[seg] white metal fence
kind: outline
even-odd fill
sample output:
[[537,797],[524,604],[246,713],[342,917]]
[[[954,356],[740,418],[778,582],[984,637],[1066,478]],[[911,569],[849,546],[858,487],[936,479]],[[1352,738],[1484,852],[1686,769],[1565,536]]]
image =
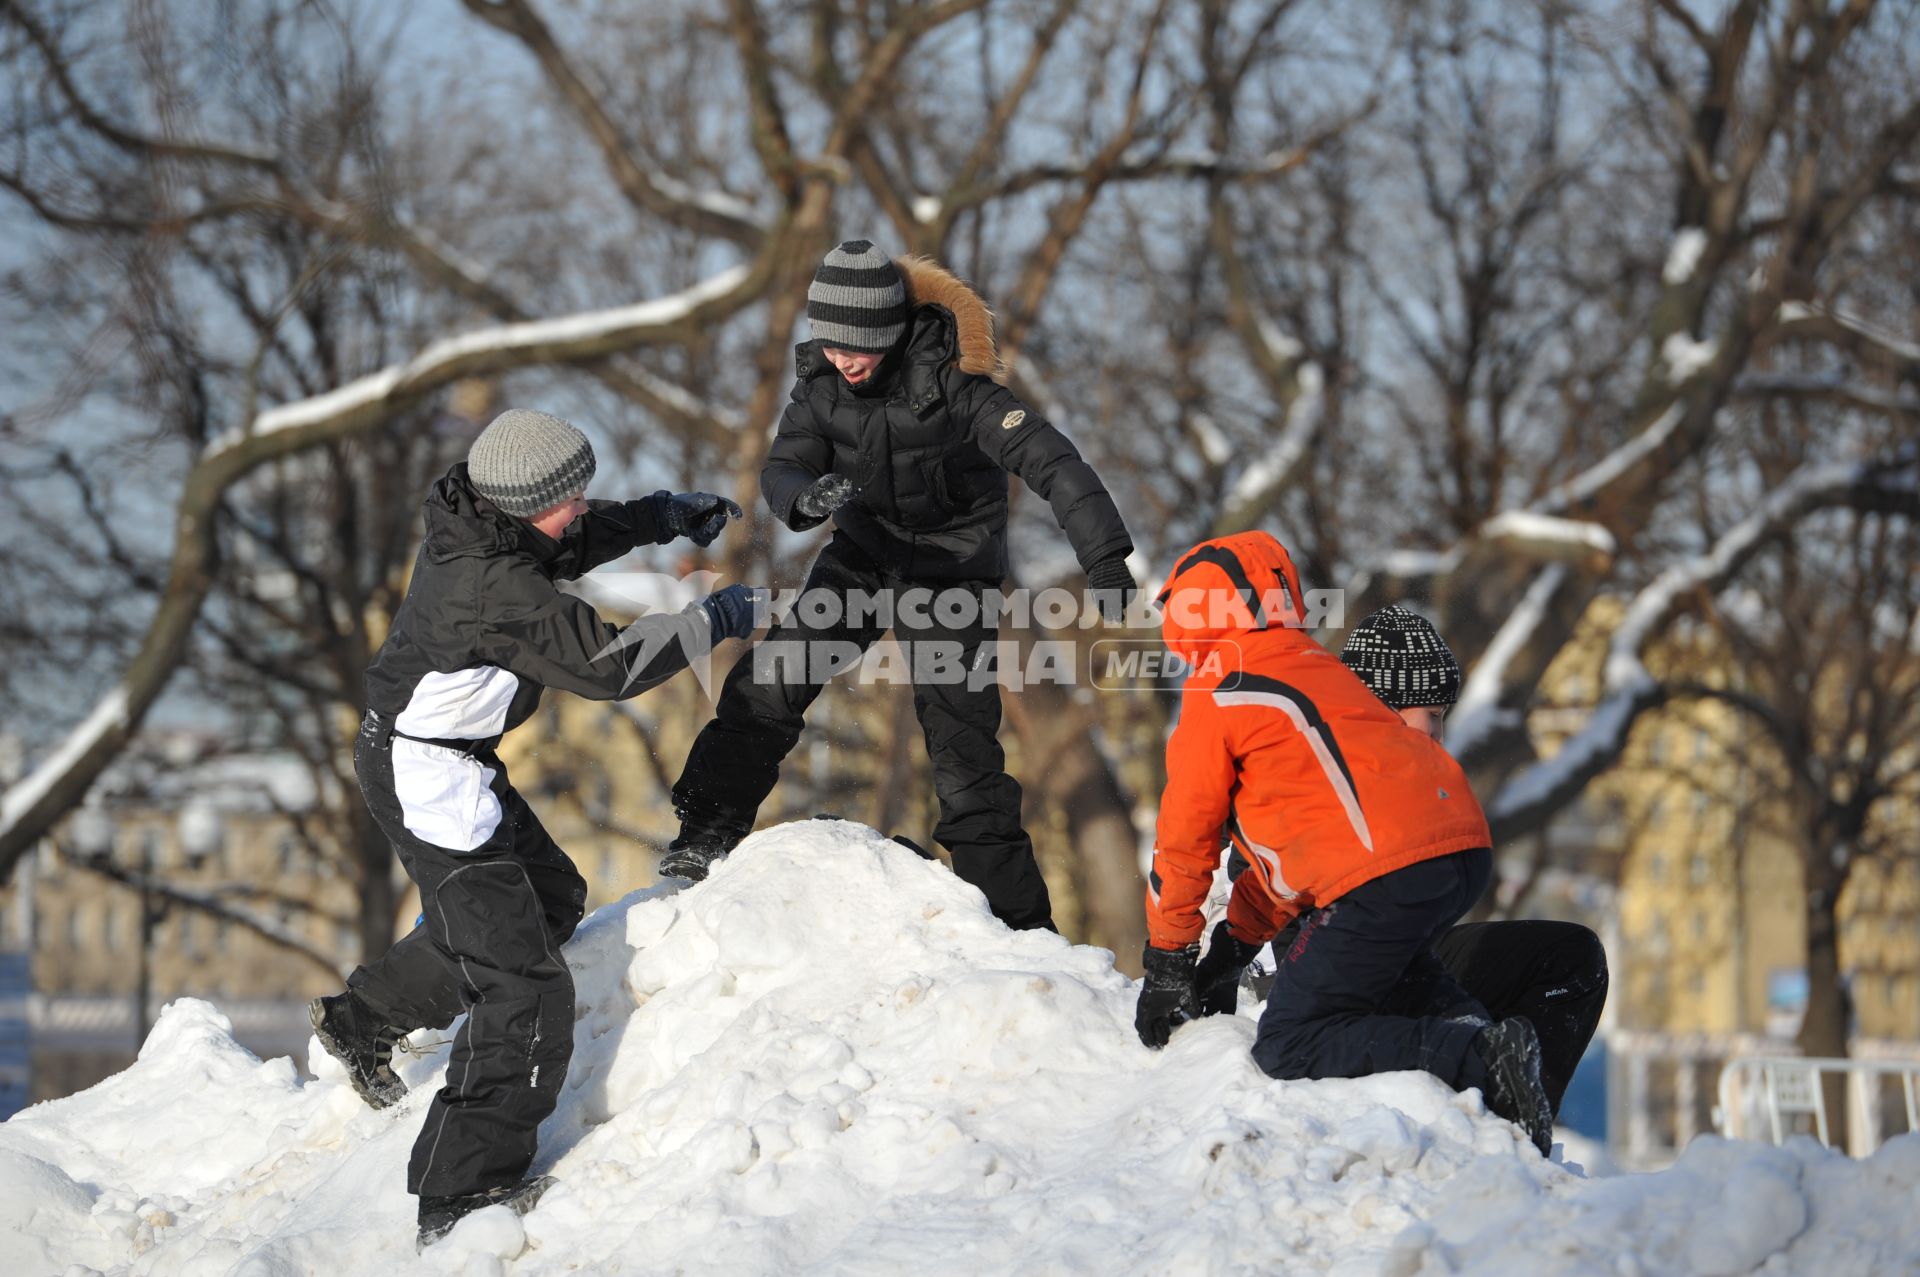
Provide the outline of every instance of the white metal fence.
[[1855,1156],[1867,1156],[1890,1136],[1920,1130],[1920,1058],[1894,1060],[1811,1058],[1773,1055],[1737,1058],[1728,1062],[1719,1076],[1716,1128],[1729,1138],[1762,1139],[1777,1144],[1795,1134],[1812,1134],[1824,1144],[1834,1146],[1837,1123],[1829,1110],[1832,1090],[1840,1090],[1846,1151]]
[[1608,1032],[1608,1152],[1625,1169],[1653,1169],[1670,1163],[1695,1136],[1708,1130],[1732,1137],[1779,1142],[1801,1133],[1834,1145],[1844,1125],[1846,1150],[1864,1156],[1892,1136],[1915,1130],[1920,1088],[1920,1043],[1858,1039],[1849,1044],[1851,1059],[1819,1060],[1796,1056],[1792,1044],[1755,1034],[1671,1034],[1618,1030]]

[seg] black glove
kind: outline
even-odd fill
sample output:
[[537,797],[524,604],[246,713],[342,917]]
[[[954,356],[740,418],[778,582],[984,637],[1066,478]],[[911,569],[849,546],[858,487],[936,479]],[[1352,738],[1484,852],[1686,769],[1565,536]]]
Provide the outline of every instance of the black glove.
[[646,499],[652,504],[658,529],[667,534],[667,540],[684,536],[703,548],[708,546],[720,535],[728,520],[743,518],[743,511],[735,502],[722,496],[704,492],[671,494],[663,490]]
[[1200,947],[1197,942],[1177,950],[1158,949],[1148,943],[1143,954],[1144,976],[1135,1016],[1136,1031],[1144,1045],[1157,1049],[1163,1047],[1176,1027],[1200,1016],[1192,978]]
[[854,496],[856,489],[851,479],[841,475],[829,474],[814,481],[795,502],[795,510],[808,518],[825,519]]
[[1238,940],[1231,935],[1228,922],[1223,919],[1214,928],[1205,956],[1197,964],[1193,973],[1193,983],[1202,1016],[1233,1013],[1237,1008],[1237,990],[1244,970],[1260,953],[1262,946]]
[[1088,583],[1103,618],[1110,623],[1120,623],[1131,606],[1138,591],[1137,585],[1123,558],[1116,557],[1098,561],[1087,572]]
[[757,627],[758,615],[768,600],[767,590],[736,584],[720,590],[700,601],[699,606],[705,610],[711,624],[711,640],[716,645],[724,638],[748,638]]

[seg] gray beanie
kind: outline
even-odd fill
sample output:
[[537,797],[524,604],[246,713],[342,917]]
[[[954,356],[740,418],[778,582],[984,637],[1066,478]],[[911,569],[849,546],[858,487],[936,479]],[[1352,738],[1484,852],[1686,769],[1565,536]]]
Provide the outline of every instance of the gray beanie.
[[514,408],[501,413],[477,436],[468,453],[468,472],[474,489],[505,513],[529,519],[583,491],[595,473],[596,461],[590,442],[580,430],[563,419],[538,411]]
[[1458,700],[1464,682],[1460,665],[1430,621],[1399,605],[1391,605],[1372,614],[1350,633],[1340,657],[1389,707],[1396,710],[1424,706],[1450,706]]
[[850,240],[829,251],[816,271],[808,291],[807,314],[813,336],[825,345],[860,353],[885,354],[895,345],[905,327],[908,312],[905,284],[897,265],[868,240]]

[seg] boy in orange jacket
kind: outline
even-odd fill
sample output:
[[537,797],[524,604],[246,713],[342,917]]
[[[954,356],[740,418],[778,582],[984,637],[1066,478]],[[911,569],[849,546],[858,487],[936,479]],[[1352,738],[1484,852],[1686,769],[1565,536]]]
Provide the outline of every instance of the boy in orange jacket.
[[1225,835],[1251,868],[1235,884],[1225,929],[1206,965],[1240,965],[1298,915],[1302,924],[1278,964],[1252,1052],[1258,1065],[1275,1078],[1349,1077],[1420,1068],[1461,1089],[1479,1087],[1492,1110],[1522,1126],[1544,1154],[1550,1150],[1551,1114],[1540,1080],[1538,1043],[1530,1023],[1517,1016],[1491,1025],[1485,1011],[1448,975],[1433,952],[1436,940],[1473,905],[1491,879],[1490,831],[1460,767],[1432,737],[1407,725],[1351,671],[1300,628],[1299,578],[1284,548],[1267,533],[1249,532],[1204,543],[1181,557],[1160,597],[1165,642],[1196,671],[1185,684],[1180,717],[1167,747],[1167,771],[1147,900],[1149,938],[1135,1027],[1148,1047],[1164,1046],[1173,1028],[1202,1013],[1195,989],[1204,905]]

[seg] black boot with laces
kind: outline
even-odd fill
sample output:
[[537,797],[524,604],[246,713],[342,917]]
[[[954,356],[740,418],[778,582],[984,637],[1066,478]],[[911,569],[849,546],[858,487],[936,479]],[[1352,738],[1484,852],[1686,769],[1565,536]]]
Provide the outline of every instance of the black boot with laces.
[[391,1068],[391,1051],[405,1032],[386,1023],[363,1000],[350,990],[339,995],[317,998],[310,1003],[310,1022],[323,1049],[343,1066],[355,1091],[375,1110],[390,1106],[404,1097],[408,1089]]

